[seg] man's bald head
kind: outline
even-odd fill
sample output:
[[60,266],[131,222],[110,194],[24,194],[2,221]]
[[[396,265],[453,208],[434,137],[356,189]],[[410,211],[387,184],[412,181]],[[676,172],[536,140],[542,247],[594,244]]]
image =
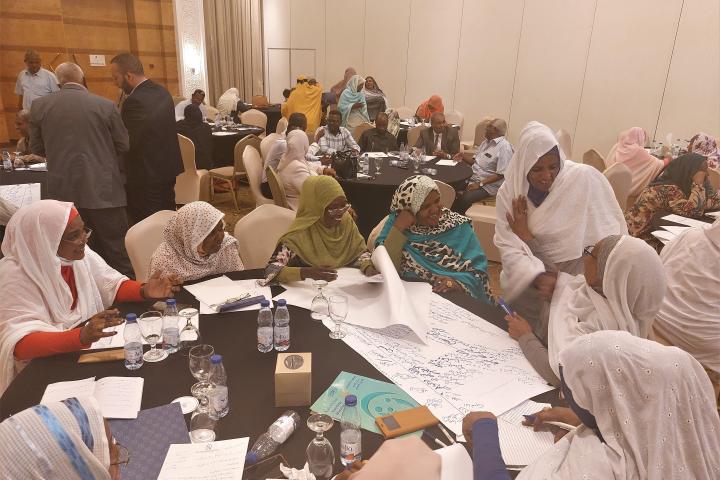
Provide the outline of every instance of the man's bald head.
[[71,62],[66,62],[59,65],[55,71],[58,82],[61,86],[67,83],[76,83],[81,84],[83,83],[84,73],[80,67],[76,64]]

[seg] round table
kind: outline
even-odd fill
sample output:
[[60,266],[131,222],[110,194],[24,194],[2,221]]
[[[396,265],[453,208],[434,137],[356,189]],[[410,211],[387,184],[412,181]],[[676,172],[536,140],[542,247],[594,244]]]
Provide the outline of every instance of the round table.
[[[257,311],[250,311],[200,316],[200,328],[203,341],[214,346],[216,352],[223,355],[223,362],[228,373],[229,399],[229,414],[217,423],[217,440],[251,436],[249,448],[259,435],[288,408],[274,406],[274,374],[277,354],[271,352],[266,354],[258,353],[256,346],[256,325]],[[187,357],[178,352],[160,363],[146,363],[137,371],[127,371],[122,361],[77,364],[78,352],[35,359],[16,377],[0,399],[0,420],[39,403],[47,385],[54,382],[106,376],[137,376],[145,378],[141,409],[147,409],[166,404],[179,396],[188,395],[195,380],[190,373]],[[307,310],[289,305],[292,336],[289,352],[311,352],[313,357],[312,366],[312,399],[316,399],[329,387],[340,372],[345,371],[384,381],[390,381],[360,355],[342,341],[331,340],[328,336],[329,331],[321,323],[312,320]],[[303,418],[300,427],[278,450],[295,468],[305,464],[305,449],[314,435],[305,424],[309,414],[309,407],[292,408]],[[499,309],[460,293],[442,295],[460,306],[507,330],[507,326]],[[363,457],[368,458],[378,449],[384,439],[380,435],[364,431],[362,437]],[[149,303],[117,304],[122,314],[130,312],[140,313],[153,309]],[[340,428],[337,422],[326,435],[338,456]],[[184,289],[177,297],[180,308],[191,305],[197,308],[198,302]],[[234,279],[260,278],[263,272],[258,269],[227,274]],[[535,397],[535,401],[556,402],[557,392],[551,391]],[[335,469],[338,473],[342,467],[336,457]],[[283,290],[279,287],[273,287],[274,296]]]
[[245,137],[252,134],[257,135],[261,134],[265,131],[260,127],[249,125],[241,125],[230,130],[217,131],[213,131],[213,168],[226,166],[230,166],[234,164],[234,150],[236,143]]
[[[362,235],[366,237],[379,222],[388,214],[393,194],[402,181],[414,174],[411,168],[403,168],[391,166],[389,160],[385,157],[380,175],[369,178],[363,178],[351,180],[340,180],[348,200],[352,205],[358,217],[356,222]],[[457,190],[464,188],[466,181],[472,176],[472,168],[463,162],[459,162],[456,166],[436,166],[437,159],[433,159],[422,166],[421,170],[428,167],[435,168],[438,173],[430,177],[448,184]],[[376,159],[371,159],[371,174],[375,173]]]

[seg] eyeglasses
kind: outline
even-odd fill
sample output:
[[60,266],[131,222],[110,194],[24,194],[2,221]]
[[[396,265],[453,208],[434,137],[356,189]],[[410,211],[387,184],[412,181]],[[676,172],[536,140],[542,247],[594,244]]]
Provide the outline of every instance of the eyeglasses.
[[86,242],[90,237],[92,233],[92,229],[84,227],[82,232],[76,233],[78,234],[72,235],[76,238],[61,238],[61,241],[67,242],[69,243],[78,245]]
[[112,444],[117,448],[111,451],[110,465],[127,466],[130,460],[130,454],[128,449],[117,441],[115,437],[112,437]]
[[583,255],[586,256],[590,256],[596,259],[598,259],[592,253],[594,250],[595,246],[594,245],[592,246],[588,246],[583,249]]
[[351,208],[353,208],[351,204],[348,203],[344,206],[339,208],[333,209],[328,209],[327,211],[330,216],[335,217],[339,217],[341,216]]

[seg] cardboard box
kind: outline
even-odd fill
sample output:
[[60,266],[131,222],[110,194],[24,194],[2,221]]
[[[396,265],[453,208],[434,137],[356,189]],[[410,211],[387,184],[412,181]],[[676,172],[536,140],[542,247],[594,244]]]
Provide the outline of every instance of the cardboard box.
[[279,353],[277,357],[275,376],[275,407],[300,406],[307,406],[311,405],[312,390],[311,369],[311,353]]

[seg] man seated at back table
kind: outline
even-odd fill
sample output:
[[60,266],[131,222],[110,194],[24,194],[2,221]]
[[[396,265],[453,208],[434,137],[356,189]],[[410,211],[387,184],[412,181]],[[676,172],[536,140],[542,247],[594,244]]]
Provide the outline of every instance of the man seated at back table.
[[385,152],[397,150],[397,139],[388,130],[388,114],[381,112],[377,114],[375,121],[375,128],[365,130],[362,134],[359,140],[359,145],[362,152]]
[[422,131],[414,147],[423,149],[426,155],[432,155],[444,159],[450,158],[458,154],[460,147],[460,141],[457,129],[447,125],[444,114],[439,112],[436,112],[431,115],[430,127]]
[[309,155],[315,156],[319,155],[323,157],[323,163],[329,160],[329,156],[338,151],[353,150],[359,154],[360,148],[350,133],[346,128],[341,126],[342,115],[339,111],[334,110],[328,113],[327,120],[327,126],[320,129],[316,134],[316,142],[311,145],[308,151]]
[[192,94],[190,99],[179,102],[175,107],[175,112],[176,120],[181,120],[185,117],[184,113],[185,109],[188,105],[193,104],[197,105],[200,109],[202,113],[203,120],[207,119],[207,111],[204,102],[205,96],[205,92],[200,89],[196,89]]

